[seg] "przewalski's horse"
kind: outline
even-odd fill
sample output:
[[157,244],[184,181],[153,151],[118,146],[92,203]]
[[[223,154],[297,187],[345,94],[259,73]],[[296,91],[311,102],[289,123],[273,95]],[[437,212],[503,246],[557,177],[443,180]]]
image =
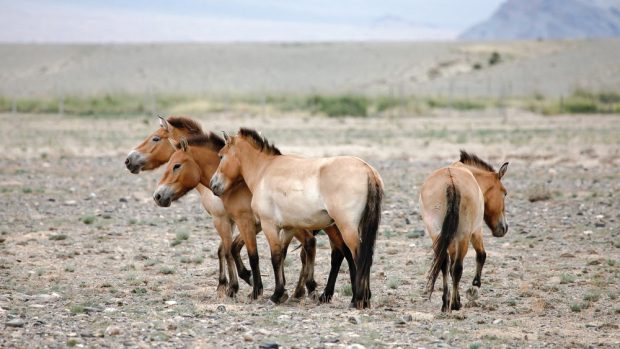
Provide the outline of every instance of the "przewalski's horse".
[[[508,230],[504,204],[507,192],[501,181],[507,170],[508,162],[504,163],[497,173],[490,165],[474,155],[461,150],[460,160],[447,167],[437,170],[426,179],[421,188],[420,197],[420,205],[426,230],[433,240],[434,259],[428,276],[427,289],[430,299],[439,271],[443,273],[443,282],[442,313],[461,309],[460,295],[458,289],[463,267],[462,263],[471,242],[476,252],[477,269],[472,285],[481,287],[481,273],[486,257],[482,232],[484,220],[496,238],[504,236]],[[448,267],[452,278],[452,293],[451,298],[447,280]]]
[[[361,159],[353,157],[307,158],[284,155],[254,130],[241,128],[237,136],[231,137],[226,136],[226,144],[219,152],[221,162],[209,185],[215,195],[223,195],[243,179],[253,193],[251,207],[260,220],[270,246],[277,287],[270,299],[278,303],[285,290],[285,284],[283,268],[284,253],[292,237],[291,232],[302,229],[315,230],[335,225],[341,233],[341,237],[352,254],[355,266],[353,289],[355,307],[360,308],[369,307],[371,295],[369,281],[375,242],[380,221],[383,192],[383,183],[377,171]],[[280,230],[285,232],[280,236]]]
[[[179,139],[202,134],[202,129],[198,123],[188,118],[171,116],[167,120],[160,116],[160,127],[152,133],[141,143],[129,153],[125,161],[127,169],[132,173],[136,174],[142,171],[153,170],[168,162],[175,150],[175,145]],[[232,251],[236,268],[230,263],[231,247],[235,241],[241,246],[239,235],[234,241],[232,237],[234,222],[225,210],[221,200],[212,193],[210,189],[202,185],[195,187],[199,193],[202,206],[212,216],[215,228],[221,240],[218,250],[219,265],[218,292],[219,296],[234,296],[238,289],[237,272],[241,278],[251,285],[251,273],[243,264],[238,251]],[[230,279],[230,285],[226,275],[227,269]]]
[[[224,139],[210,133],[192,137],[187,140],[183,139],[176,148],[180,148],[170,158],[165,172],[154,195],[155,201],[162,206],[166,206],[200,184],[207,185],[220,162],[218,155],[219,150],[224,146]],[[244,181],[240,179],[224,194],[220,197],[226,210],[237,224],[249,255],[255,289],[251,295],[254,299],[262,292],[262,286],[256,242],[256,233],[261,229],[251,207],[252,195]],[[317,287],[314,277],[315,238],[310,230],[296,230],[294,235],[302,244],[301,258],[303,265],[295,292],[295,297],[299,298],[305,293],[304,284],[311,295]],[[347,249],[341,244],[342,251],[338,249],[338,241],[335,237],[336,242],[332,246],[332,256],[335,256],[330,273],[330,278],[325,291],[319,298],[322,302],[329,301],[333,293],[334,286],[343,256],[352,261]],[[328,236],[340,235],[336,228],[325,229]],[[248,226],[256,227],[256,230],[248,229]],[[260,289],[256,289],[256,285],[260,285]]]

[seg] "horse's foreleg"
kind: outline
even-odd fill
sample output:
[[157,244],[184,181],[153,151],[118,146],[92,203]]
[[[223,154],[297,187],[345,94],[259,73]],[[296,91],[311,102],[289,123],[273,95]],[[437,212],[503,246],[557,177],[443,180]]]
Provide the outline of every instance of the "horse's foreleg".
[[486,253],[484,248],[482,230],[481,228],[480,230],[472,234],[471,242],[474,249],[476,253],[476,273],[472,283],[473,286],[481,287],[481,274],[486,258]]
[[245,244],[245,243],[240,233],[234,239],[232,244],[231,251],[237,270],[239,278],[243,280],[252,287],[252,275],[251,271],[246,268],[241,257],[241,250]]
[[247,251],[251,269],[253,290],[249,297],[252,299],[257,299],[263,292],[262,278],[260,273],[259,258],[257,248],[256,234],[259,231],[254,223],[253,217],[249,217],[246,219],[237,219],[236,223],[242,239],[245,243],[246,249]]

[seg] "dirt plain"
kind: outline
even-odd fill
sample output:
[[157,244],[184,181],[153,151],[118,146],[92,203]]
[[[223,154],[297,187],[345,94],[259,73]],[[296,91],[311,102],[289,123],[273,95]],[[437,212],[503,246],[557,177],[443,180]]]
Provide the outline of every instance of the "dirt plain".
[[[285,152],[317,156],[348,154],[364,157],[379,170],[385,182],[386,193],[372,274],[373,308],[361,311],[348,309],[347,266],[342,266],[333,303],[320,305],[308,298],[272,307],[266,303],[274,284],[265,239],[258,236],[265,295],[252,303],[246,298],[251,288],[243,283],[236,299],[217,298],[217,234],[194,193],[166,209],[156,207],[151,196],[162,170],[132,176],[124,167],[125,154],[158,125],[154,118],[96,118],[49,115],[0,115],[0,198],[0,347],[260,347],[382,347],[423,348],[620,347],[620,200],[620,122],[617,116],[568,116],[546,117],[515,110],[491,110],[470,113],[441,110],[423,117],[383,118],[331,118],[307,115],[196,115],[206,129],[232,131],[241,125],[257,128]],[[440,291],[429,301],[423,290],[431,256],[430,239],[424,234],[417,204],[418,188],[428,172],[456,160],[460,148],[473,151],[497,166],[504,160],[511,163],[504,182],[508,190],[507,211],[510,227],[505,238],[494,238],[485,230],[487,258],[478,300],[464,299],[465,308],[450,315],[440,314]],[[329,270],[329,245],[325,235],[318,236],[316,277],[322,290]],[[286,261],[287,289],[292,293],[300,263],[292,252]],[[470,288],[476,264],[471,249],[466,259],[461,291]],[[189,237],[173,245],[176,236]]]
[[[373,95],[438,96],[458,98],[482,97],[491,98],[544,96],[553,98],[570,95],[576,89],[595,91],[617,91],[620,87],[620,39],[599,40],[531,41],[515,42],[406,42],[294,43],[164,44],[88,45],[0,44],[0,96],[8,98],[58,98],[74,96],[99,96],[107,94],[149,95],[158,94],[213,96],[219,97],[326,94],[344,94],[351,93]],[[489,64],[489,57],[496,51],[501,57],[499,64]]]

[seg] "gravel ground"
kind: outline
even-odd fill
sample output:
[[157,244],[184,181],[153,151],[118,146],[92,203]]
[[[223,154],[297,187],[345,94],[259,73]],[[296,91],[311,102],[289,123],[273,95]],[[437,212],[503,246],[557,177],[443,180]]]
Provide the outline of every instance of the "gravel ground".
[[[14,116],[2,113],[0,171],[0,347],[270,347],[451,347],[468,348],[529,347],[619,347],[620,289],[620,170],[618,117],[544,117],[516,114],[512,120],[467,115],[389,120],[334,120],[317,117],[268,119],[202,116],[203,124],[218,129],[228,122],[259,127],[286,151],[333,154],[347,152],[365,157],[379,170],[386,183],[384,210],[372,273],[373,308],[361,311],[349,309],[348,271],[343,264],[332,304],[319,305],[310,298],[270,307],[266,301],[274,286],[265,239],[258,237],[265,295],[255,302],[247,299],[251,287],[243,283],[236,299],[217,298],[217,237],[210,218],[202,211],[195,193],[166,209],[156,207],[150,197],[161,171],[135,176],[123,169],[124,154],[155,126],[155,121],[60,118],[56,116]],[[440,291],[429,301],[423,290],[431,258],[430,239],[424,235],[417,205],[418,188],[427,174],[455,159],[461,146],[474,150],[497,166],[505,159],[512,162],[504,181],[509,193],[507,205],[510,230],[504,238],[495,238],[485,230],[487,258],[478,299],[464,299],[464,309],[446,316],[440,312]],[[318,236],[316,276],[321,290],[329,272],[329,244],[325,236]],[[290,295],[300,266],[295,253],[290,253],[285,265]],[[470,288],[476,266],[472,250],[466,258],[461,291]],[[451,134],[460,130],[470,130],[466,142]],[[293,129],[303,129],[313,137],[297,137]],[[356,137],[336,137],[343,129]],[[490,132],[474,133],[482,124]],[[386,135],[394,137],[373,148]]]

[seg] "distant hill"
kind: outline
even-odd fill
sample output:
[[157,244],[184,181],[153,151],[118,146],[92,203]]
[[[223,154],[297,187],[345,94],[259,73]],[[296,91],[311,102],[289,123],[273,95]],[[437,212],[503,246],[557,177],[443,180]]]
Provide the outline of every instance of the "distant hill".
[[470,28],[461,34],[459,38],[467,40],[509,40],[532,39],[598,38],[620,37],[620,0],[506,0],[490,18]]

